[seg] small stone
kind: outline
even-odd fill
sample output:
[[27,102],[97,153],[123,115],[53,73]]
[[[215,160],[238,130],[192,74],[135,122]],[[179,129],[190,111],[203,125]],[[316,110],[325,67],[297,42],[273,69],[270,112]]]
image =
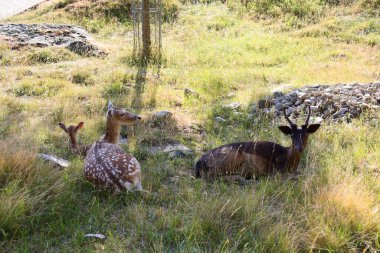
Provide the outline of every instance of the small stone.
[[235,96],[235,93],[233,92],[231,92],[226,95],[227,98],[231,98]]
[[297,106],[301,105],[303,102],[302,100],[297,100],[294,105]]
[[352,109],[349,109],[349,113],[355,117],[358,117],[360,114],[360,112],[354,108],[350,108]]
[[284,108],[288,108],[292,106],[294,104],[292,103],[285,103],[281,106]]
[[169,151],[168,157],[171,158],[184,158],[188,156],[180,150],[175,150],[170,152]]
[[106,239],[106,236],[105,236],[101,234],[85,234],[84,237],[87,238],[94,238],[103,240]]
[[311,111],[313,112],[317,112],[319,108],[318,106],[310,106]]
[[273,97],[276,98],[280,98],[284,95],[283,92],[279,91],[274,91],[273,93]]
[[250,113],[252,113],[253,114],[258,112],[258,106],[254,104],[254,105],[251,106]]
[[363,97],[364,101],[368,101],[371,100],[371,95],[367,93],[367,95],[366,93]]
[[283,107],[282,103],[280,102],[275,104],[275,109],[278,111],[282,111]]
[[307,98],[308,94],[303,92],[299,92],[298,94],[298,98],[303,100]]
[[170,119],[172,116],[174,114],[169,111],[163,110],[164,111],[159,111],[153,114],[153,118],[156,120],[165,119]]
[[224,108],[226,108],[236,110],[240,108],[241,107],[241,103],[237,102],[234,102],[226,105],[221,106]]
[[313,101],[309,99],[305,99],[304,102],[304,104],[309,105],[313,103]]
[[175,144],[169,144],[151,147],[150,146],[147,150],[150,155],[155,155],[160,153],[169,154],[167,155],[171,158],[181,158],[191,156],[193,153],[193,151],[187,147],[181,144],[177,143]]
[[312,122],[314,123],[312,124],[321,124],[321,123],[323,120],[324,119],[320,117],[316,117]]
[[219,117],[215,117],[214,121],[217,123],[223,123],[227,122],[227,120],[223,118],[218,116]]
[[64,168],[64,169],[70,166],[70,162],[66,160],[53,155],[47,154],[41,154],[41,153],[37,155],[37,157],[44,160],[49,162],[58,167]]
[[337,118],[343,115],[347,112],[348,112],[348,108],[341,108],[340,110],[336,112],[333,116],[335,118]]
[[189,88],[185,88],[184,91],[185,98],[186,97],[194,97],[198,98],[199,96],[198,92],[195,91]]
[[288,96],[292,97],[296,97],[296,99],[298,95],[296,91],[292,91],[286,95],[288,95]]
[[66,46],[66,48],[75,53],[80,55],[87,56],[96,56],[105,55],[105,53],[101,51],[95,46],[87,42],[81,41],[74,41],[72,42]]
[[293,113],[294,109],[295,108],[290,107],[286,109],[286,114],[288,117]]
[[363,94],[361,93],[357,93],[356,96],[358,98],[363,98]]

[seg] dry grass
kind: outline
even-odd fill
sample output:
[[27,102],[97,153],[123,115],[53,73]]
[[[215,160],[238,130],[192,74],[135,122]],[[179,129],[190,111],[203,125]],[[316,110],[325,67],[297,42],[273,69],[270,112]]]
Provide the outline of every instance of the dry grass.
[[[365,116],[349,125],[324,122],[322,127],[313,137],[302,161],[298,181],[278,174],[244,186],[219,182],[210,183],[190,177],[194,161],[203,151],[228,142],[248,140],[273,140],[288,145],[290,140],[275,129],[279,122],[262,117],[251,120],[246,117],[250,104],[287,82],[293,88],[313,83],[366,82],[378,79],[380,60],[378,27],[374,19],[356,16],[326,17],[318,23],[296,30],[277,22],[253,21],[251,17],[228,9],[225,5],[215,3],[208,5],[183,5],[177,22],[164,24],[164,60],[160,68],[160,79],[156,78],[158,70],[157,65],[139,66],[132,63],[132,38],[125,35],[131,27],[118,23],[93,20],[90,27],[98,28],[95,38],[109,54],[106,58],[88,58],[72,55],[67,58],[67,52],[55,48],[10,50],[4,43],[0,45],[0,227],[0,251],[82,251],[141,252],[152,251],[205,252],[300,252],[315,251],[338,252],[377,251],[380,247],[379,209],[380,197],[380,139],[379,120],[367,122]],[[130,140],[123,148],[137,157],[142,164],[144,188],[152,193],[144,195],[136,193],[116,194],[97,190],[82,178],[83,159],[72,154],[67,147],[67,138],[57,126],[58,122],[72,123],[85,122],[85,127],[79,134],[81,143],[93,143],[104,132],[106,103],[108,99],[143,116],[144,123],[123,130]],[[83,20],[77,21],[61,10],[44,5],[36,10],[16,17],[11,21],[34,22],[65,22],[82,24]],[[174,141],[179,141],[194,149],[196,156],[185,159],[169,159],[163,155],[149,156],[145,147]],[[66,171],[59,172],[34,158],[37,152],[53,153],[68,159],[74,164]],[[173,111],[175,120],[164,126],[156,125],[151,119],[151,113],[163,109]],[[242,103],[241,116],[224,109],[222,105],[236,101]],[[84,239],[84,234],[98,232],[108,236],[104,242]],[[199,98],[185,98],[183,91],[187,86],[199,92]],[[215,126],[213,118],[222,115],[229,123]]]

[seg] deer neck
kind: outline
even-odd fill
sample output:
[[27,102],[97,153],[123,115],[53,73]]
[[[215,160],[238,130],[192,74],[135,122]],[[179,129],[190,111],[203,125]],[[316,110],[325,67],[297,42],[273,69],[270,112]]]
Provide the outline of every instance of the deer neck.
[[288,148],[286,156],[286,166],[285,164],[286,171],[290,172],[294,172],[298,167],[302,154],[302,152],[297,151],[293,145],[289,147]]
[[121,124],[117,122],[114,122],[111,118],[107,118],[107,124],[106,133],[103,139],[103,141],[108,143],[117,144],[118,142],[121,129]]
[[75,134],[70,133],[69,135],[70,141],[69,147],[72,149],[76,149],[77,148],[77,144],[76,139],[74,135]]

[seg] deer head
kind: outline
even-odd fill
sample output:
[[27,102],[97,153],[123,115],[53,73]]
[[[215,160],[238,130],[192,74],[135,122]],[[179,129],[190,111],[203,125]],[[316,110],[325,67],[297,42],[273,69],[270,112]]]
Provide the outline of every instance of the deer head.
[[289,126],[279,126],[280,131],[287,135],[291,135],[292,141],[292,147],[294,151],[298,153],[302,153],[306,146],[307,145],[308,135],[317,131],[320,126],[320,124],[313,124],[309,125],[309,121],[311,112],[310,105],[308,108],[308,115],[305,124],[303,124],[300,128],[287,117],[285,109],[284,110],[284,115],[289,124]]
[[122,125],[127,125],[135,122],[142,119],[141,118],[141,117],[135,114],[131,113],[127,111],[123,108],[118,108],[113,106],[112,102],[109,101],[108,105],[107,118],[107,119],[111,119],[114,123]]
[[107,126],[106,133],[103,139],[104,142],[113,143],[113,144],[117,144],[119,139],[119,135],[121,130],[121,126],[124,125],[128,125],[138,121],[141,120],[141,117],[135,114],[131,113],[127,111],[123,108],[119,108],[112,106],[114,105],[110,102],[108,103],[107,118]]
[[79,125],[73,126],[75,125],[71,125],[68,127],[66,127],[64,123],[59,123],[60,128],[64,130],[69,136],[70,140],[70,147],[75,148],[77,147],[77,144],[76,135],[78,131],[78,130],[82,128],[84,123],[82,122],[81,122],[77,124]]

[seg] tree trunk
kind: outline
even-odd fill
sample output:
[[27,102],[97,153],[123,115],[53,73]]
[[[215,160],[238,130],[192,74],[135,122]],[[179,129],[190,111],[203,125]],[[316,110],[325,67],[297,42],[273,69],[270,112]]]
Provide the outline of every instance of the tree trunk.
[[150,29],[149,7],[149,0],[142,0],[142,32],[143,52],[143,56],[145,59],[149,59],[150,55],[151,44]]

